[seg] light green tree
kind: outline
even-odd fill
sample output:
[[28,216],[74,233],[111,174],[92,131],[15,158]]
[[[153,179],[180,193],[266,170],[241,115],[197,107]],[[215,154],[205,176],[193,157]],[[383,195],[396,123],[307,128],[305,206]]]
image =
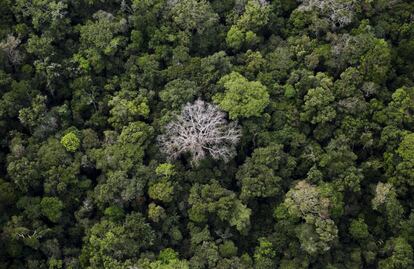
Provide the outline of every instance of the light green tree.
[[75,152],[80,146],[80,140],[77,135],[73,132],[69,132],[61,138],[61,143],[65,148],[67,151],[71,152]]
[[254,116],[260,116],[269,103],[269,95],[266,87],[258,81],[249,81],[242,75],[236,72],[226,75],[220,79],[219,84],[225,88],[225,92],[216,94],[213,99],[219,106],[220,108],[229,113],[229,118],[234,119],[244,117],[246,118]]

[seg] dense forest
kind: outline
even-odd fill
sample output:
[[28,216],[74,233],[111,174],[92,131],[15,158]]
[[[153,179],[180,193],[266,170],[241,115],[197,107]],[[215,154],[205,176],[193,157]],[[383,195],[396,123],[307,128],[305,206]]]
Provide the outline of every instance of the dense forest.
[[304,268],[345,269],[351,268],[414,269],[414,2],[410,0],[0,0],[0,269],[209,269],[300,269]]

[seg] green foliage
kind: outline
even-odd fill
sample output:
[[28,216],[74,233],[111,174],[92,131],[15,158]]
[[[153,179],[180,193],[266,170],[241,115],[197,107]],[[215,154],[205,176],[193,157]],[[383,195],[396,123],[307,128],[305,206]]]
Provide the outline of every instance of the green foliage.
[[414,2],[407,0],[120,0],[0,0],[0,268],[57,269],[106,269],[214,269],[414,268],[414,190]]
[[232,26],[228,32],[227,34],[226,41],[229,47],[230,47],[237,50],[241,48],[244,43],[246,38],[245,33],[235,26]]
[[369,235],[368,226],[364,221],[364,219],[360,218],[358,219],[352,220],[351,225],[350,223],[349,231],[352,237],[358,240],[362,240],[367,238]]
[[187,1],[182,1],[174,2],[173,7],[171,10],[173,22],[181,29],[185,31],[191,31],[196,30],[201,33],[212,27],[216,24],[218,19],[218,15],[214,13],[208,1],[202,0],[191,0]]
[[126,91],[122,91],[112,98],[108,103],[111,108],[110,113],[111,116],[108,119],[109,123],[116,128],[120,128],[126,125],[130,122],[140,119],[140,117],[147,117],[149,113],[149,108],[147,102],[147,98],[141,95],[136,92]]
[[[123,171],[111,171],[107,173],[107,177],[105,182],[103,182],[95,188],[95,197],[98,204],[103,207],[110,204],[115,203],[119,205],[126,204],[142,196],[144,192],[145,181],[140,180],[137,176],[129,177],[127,173]],[[141,172],[138,167],[136,172]]]
[[397,152],[401,157],[404,161],[409,162],[414,162],[414,134],[407,134],[403,139],[398,149],[397,148]]
[[177,253],[172,249],[170,248],[166,248],[162,250],[161,250],[156,260],[154,260],[147,258],[141,258],[138,263],[139,268],[150,269],[166,269],[170,268],[175,269],[188,269],[188,262],[185,260],[179,260]]
[[394,188],[392,184],[379,182],[375,189],[375,195],[372,201],[372,205],[373,209],[384,212],[387,219],[388,223],[391,227],[399,227],[401,219],[404,210],[397,198],[397,195]]
[[46,216],[50,221],[54,222],[58,222],[62,215],[62,209],[64,208],[64,204],[58,198],[54,197],[45,197],[41,199],[40,208],[42,215]]
[[269,103],[269,95],[265,86],[263,86],[259,81],[249,81],[240,74],[236,72],[223,76],[218,83],[226,89],[224,93],[219,93],[213,97],[214,101],[219,105],[221,109],[228,112],[230,119],[234,119],[244,117],[260,116]]
[[80,141],[76,134],[73,132],[69,132],[61,138],[61,143],[65,148],[67,151],[71,152],[75,152],[80,146]]
[[175,167],[173,164],[168,163],[165,163],[158,165],[155,171],[157,175],[161,175],[167,177],[165,178],[170,178],[170,177],[175,175],[176,174]]
[[275,265],[275,261],[276,253],[271,242],[268,241],[264,238],[260,238],[259,241],[259,245],[256,247],[254,255],[254,259],[256,268],[267,268],[272,267]]
[[53,46],[51,43],[53,42],[53,38],[51,36],[45,35],[40,36],[34,35],[33,34],[28,41],[27,46],[27,52],[28,52],[35,55],[39,57],[44,57],[48,56],[49,52],[53,50]]
[[32,100],[32,102],[31,107],[23,108],[19,111],[19,119],[21,123],[29,127],[29,128],[33,128],[39,125],[44,118],[45,114],[47,110],[45,102],[46,101],[46,97],[39,95]]
[[[125,37],[119,34],[125,31],[126,25],[126,19],[117,20],[113,14],[100,10],[92,15],[93,20],[89,20],[79,28],[80,36],[80,42],[83,49],[79,54],[75,54],[75,59],[80,65],[83,68],[91,66],[98,72],[104,68],[104,57],[113,56],[125,41]],[[99,32],[99,34],[95,33]]]
[[104,212],[105,215],[109,220],[114,221],[118,221],[122,220],[125,214],[122,208],[121,208],[117,206],[111,206],[107,208],[106,208]]
[[408,244],[404,238],[398,237],[387,242],[385,246],[385,251],[391,255],[387,258],[379,262],[379,268],[383,269],[396,268],[409,268],[414,265],[413,254],[413,250],[410,244]]
[[274,145],[264,148],[256,148],[251,158],[248,158],[243,166],[238,171],[236,176],[241,182],[241,193],[240,195],[241,199],[246,200],[257,197],[274,197],[281,192],[282,186],[282,181],[288,179],[295,165],[295,161],[283,151],[282,145]]
[[[336,112],[332,104],[335,98],[329,88],[325,87],[316,87],[309,90],[304,98],[305,102],[303,108],[303,113],[301,113],[301,120],[307,121],[313,124],[317,124],[329,122],[333,120],[336,116]],[[327,78],[323,78],[327,80],[328,85],[332,82]]]
[[107,268],[111,268],[111,262],[122,262],[128,259],[139,256],[140,250],[152,245],[155,239],[155,236],[149,224],[146,223],[144,218],[138,213],[134,213],[127,215],[123,223],[118,223],[106,220],[101,221],[93,226],[87,239],[83,254],[88,258],[84,261],[94,267]]
[[[333,242],[337,239],[338,233],[338,229],[334,222],[330,217],[330,211],[331,203],[330,199],[323,196],[320,190],[316,187],[311,185],[305,181],[299,181],[286,195],[284,204],[290,216],[296,219],[299,218],[303,219],[305,223],[297,225],[295,229],[296,235],[300,242],[302,248],[312,256],[318,253],[329,251]],[[279,216],[281,212],[277,212],[276,216]]]
[[385,77],[387,77],[387,72],[389,72],[389,64],[391,56],[390,52],[389,47],[386,41],[382,39],[378,39],[372,46],[372,48],[361,57],[361,63],[360,68],[367,78],[367,80],[379,83],[383,82]]
[[253,45],[258,43],[260,40],[256,33],[268,23],[269,19],[269,14],[271,10],[269,5],[265,2],[257,0],[248,0],[244,8],[243,14],[239,17],[234,25],[232,25],[230,29],[227,33],[226,42],[229,47],[238,50],[245,46],[249,47]]
[[166,180],[162,180],[162,181],[156,183],[150,186],[148,190],[148,195],[153,199],[161,201],[167,203],[172,201],[174,192],[174,187],[170,181]]
[[8,182],[3,179],[0,179],[0,204],[0,209],[5,210],[7,205],[9,205],[13,203],[16,198],[16,194],[14,189],[12,183]]
[[237,199],[235,194],[231,191],[224,188],[216,181],[212,181],[211,184],[200,185],[196,183],[191,189],[189,199],[189,203],[191,207],[189,211],[189,216],[192,221],[197,222],[205,222],[209,213],[217,214],[218,218],[224,221],[228,221],[230,225],[235,227],[239,231],[243,233],[247,231],[250,225],[250,220],[251,210],[244,205],[241,201]]
[[160,206],[153,203],[150,203],[148,209],[148,218],[154,222],[159,222],[166,217],[165,209]]
[[236,256],[237,254],[238,249],[233,242],[234,241],[227,240],[229,241],[224,241],[219,247],[220,255],[223,257],[227,257]]
[[198,92],[198,87],[196,83],[192,81],[186,80],[177,79],[170,82],[165,85],[165,89],[159,92],[160,99],[164,102],[164,106],[173,108],[174,109],[180,109],[182,105],[192,101]]

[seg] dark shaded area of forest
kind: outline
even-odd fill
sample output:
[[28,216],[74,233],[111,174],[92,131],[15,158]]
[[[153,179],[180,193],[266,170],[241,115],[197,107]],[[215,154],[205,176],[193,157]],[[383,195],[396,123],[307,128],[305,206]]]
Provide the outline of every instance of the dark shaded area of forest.
[[345,269],[369,268],[396,269],[414,269],[414,1],[407,0],[0,0],[0,268],[11,269],[208,269],[299,269],[304,268]]

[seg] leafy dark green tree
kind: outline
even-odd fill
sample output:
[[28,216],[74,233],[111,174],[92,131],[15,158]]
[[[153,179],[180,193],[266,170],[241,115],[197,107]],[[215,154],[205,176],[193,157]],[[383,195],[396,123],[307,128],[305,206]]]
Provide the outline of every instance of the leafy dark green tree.
[[295,161],[283,151],[283,147],[280,145],[273,145],[268,147],[255,149],[251,158],[247,159],[245,164],[239,169],[236,177],[241,181],[241,193],[240,195],[241,199],[246,200],[257,197],[276,197],[283,190],[283,186],[287,183],[283,181],[289,180],[291,173],[295,166]]
[[0,268],[57,269],[99,268],[122,269],[214,269],[413,268],[414,224],[414,55],[414,2],[409,0],[82,0],[0,0]]
[[40,208],[43,215],[53,222],[58,222],[60,218],[62,215],[63,204],[60,200],[55,197],[44,197],[41,202],[40,204]]
[[116,264],[119,262],[123,262],[129,259],[138,258],[140,251],[144,250],[149,247],[154,243],[155,237],[154,233],[149,224],[146,223],[142,215],[138,213],[133,213],[126,216],[125,220],[121,223],[117,223],[107,220],[103,220],[92,227],[89,235],[86,239],[85,246],[83,250],[82,257],[85,266],[90,266],[93,268],[99,267],[104,268],[113,268],[111,264]]
[[235,193],[220,186],[220,184],[216,181],[212,181],[210,184],[202,185],[197,184],[192,187],[189,198],[189,203],[191,206],[189,213],[190,220],[198,223],[202,223],[208,221],[208,214],[216,214],[219,219],[223,221],[227,221],[230,225],[235,227],[239,231],[243,233],[249,229],[250,221],[251,209],[247,208],[241,201],[237,199]]

